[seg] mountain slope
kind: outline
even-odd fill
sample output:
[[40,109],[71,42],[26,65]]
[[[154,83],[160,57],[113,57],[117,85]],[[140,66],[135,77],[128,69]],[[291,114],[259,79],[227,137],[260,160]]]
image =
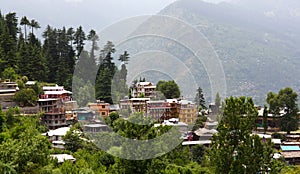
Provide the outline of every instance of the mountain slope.
[[183,20],[191,24],[204,34],[213,46],[222,62],[224,68],[227,84],[227,95],[246,95],[253,96],[257,102],[262,103],[267,92],[273,90],[277,91],[279,89],[286,86],[291,86],[297,91],[300,84],[298,76],[300,72],[299,66],[300,50],[299,46],[300,44],[300,14],[298,16],[300,4],[298,1],[291,0],[285,1],[281,0],[274,4],[269,0],[264,1],[252,0],[236,0],[230,3],[226,3],[212,4],[203,2],[199,0],[182,0],[172,4],[160,12],[160,14],[172,16]]

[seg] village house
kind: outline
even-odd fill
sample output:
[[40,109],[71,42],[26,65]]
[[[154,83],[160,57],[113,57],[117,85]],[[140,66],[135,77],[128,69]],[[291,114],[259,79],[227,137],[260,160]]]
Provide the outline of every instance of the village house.
[[159,100],[157,101],[148,101],[146,102],[147,108],[146,116],[149,116],[156,120],[161,121],[171,118],[170,115],[170,107],[169,103],[163,100]]
[[172,119],[165,120],[160,124],[161,123],[155,124],[154,123],[154,127],[165,126],[171,126],[178,127],[180,132],[182,135],[187,133],[188,131],[188,124],[181,122],[180,122],[178,118],[170,118]]
[[66,90],[61,86],[56,85],[54,86],[44,86],[43,89],[44,93],[43,94],[39,96],[38,104],[41,112],[45,112],[42,118],[42,122],[47,125],[49,129],[56,129],[58,128],[67,126],[66,113],[66,108],[64,103],[72,100],[71,96],[71,92]]
[[66,119],[66,121],[67,125],[71,125],[77,122],[78,121],[77,114],[76,112],[72,110],[73,111],[68,110],[67,109],[65,113]]
[[77,116],[77,120],[81,122],[89,122],[94,120],[95,118],[95,111],[91,110],[89,107],[83,107],[85,108],[81,108],[74,110],[74,112]]
[[179,104],[178,99],[168,99],[166,100],[169,104],[170,110],[170,118],[179,118],[180,108],[180,102]]
[[150,82],[136,82],[138,83],[134,84],[133,85],[131,88],[131,95],[134,99],[135,98],[142,96],[146,98],[153,98],[155,96],[155,92],[156,86],[154,85]]
[[41,134],[48,137],[49,142],[51,142],[53,147],[56,148],[60,149],[64,149],[64,145],[65,143],[62,138],[64,136],[65,136],[70,129],[70,127],[63,127],[56,129],[48,131],[48,132]]
[[70,161],[74,162],[76,161],[76,157],[75,159],[72,155],[66,154],[51,154],[50,157],[54,158],[52,159],[57,159],[58,163],[60,164],[64,162],[65,161]]
[[133,112],[143,112],[145,114],[147,111],[147,101],[150,101],[150,98],[132,98],[130,99],[129,99],[132,113]]
[[[268,113],[267,118],[268,127],[267,130],[269,132],[276,132],[280,130],[279,128],[280,126],[280,120],[282,117],[284,113],[283,109],[281,112],[280,110],[280,114],[281,115],[277,116],[272,115],[274,114]],[[263,132],[264,129],[263,124],[263,116],[264,108],[260,106],[257,106],[258,114],[258,119],[256,121],[257,127],[257,131]]]
[[124,110],[129,110],[132,112],[140,112],[144,113],[144,115],[152,118],[160,122],[173,118],[179,118],[180,122],[183,122],[189,124],[193,124],[197,117],[197,106],[193,102],[185,100],[178,99],[156,100],[152,100],[149,98],[132,98],[130,99],[124,99],[120,101],[120,107],[121,111]]
[[281,150],[281,153],[282,155],[285,159],[290,165],[299,165],[300,163],[300,149],[299,145],[282,145],[280,146]]
[[17,83],[13,82],[10,82],[9,80],[5,80],[7,81],[0,82],[0,103],[2,107],[10,107],[12,105],[13,99],[13,98],[15,94],[19,89]]
[[87,124],[83,125],[83,128],[84,132],[92,133],[105,132],[110,131],[110,130],[107,125],[102,123],[103,124],[99,123],[89,123],[91,124]]
[[130,101],[128,97],[125,98],[120,100],[119,104],[120,106],[119,105],[120,109],[121,110],[130,110],[131,108]]
[[101,115],[101,117],[105,118],[109,116],[110,110],[110,104],[108,103],[106,103],[102,101],[99,100],[95,103],[89,103],[88,106],[91,110],[96,112],[97,113]]

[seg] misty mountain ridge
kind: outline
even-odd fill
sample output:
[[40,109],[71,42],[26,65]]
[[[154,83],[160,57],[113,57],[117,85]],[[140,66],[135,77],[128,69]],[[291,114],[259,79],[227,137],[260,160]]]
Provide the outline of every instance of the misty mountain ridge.
[[[210,41],[223,65],[227,84],[227,96],[232,95],[241,96],[239,95],[252,96],[257,103],[261,104],[265,103],[265,98],[268,91],[277,91],[284,87],[289,86],[299,92],[300,79],[296,78],[300,71],[299,67],[300,49],[298,46],[300,43],[300,2],[293,0],[286,1],[281,0],[274,2],[270,0],[263,1],[253,0],[233,0],[229,2],[209,3],[199,0],[181,0],[175,2],[162,10],[159,14],[175,17],[185,21],[199,30]],[[188,59],[183,58],[189,67],[193,68],[192,73],[202,76],[195,80],[203,87],[207,96],[211,96],[209,89],[209,85],[205,81],[208,79],[204,68],[194,64]],[[142,25],[147,27],[147,22]],[[160,45],[157,40],[156,45]],[[147,45],[146,41],[143,46]],[[182,52],[181,55],[186,55]],[[139,27],[145,29],[146,27]]]

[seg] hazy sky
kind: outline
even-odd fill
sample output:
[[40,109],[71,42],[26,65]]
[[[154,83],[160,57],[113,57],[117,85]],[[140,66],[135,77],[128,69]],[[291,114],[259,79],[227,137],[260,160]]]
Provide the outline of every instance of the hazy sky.
[[149,14],[155,14],[171,3],[177,0],[1,0],[0,8],[2,13],[13,12],[17,12],[17,14],[20,18],[25,15],[31,19],[34,18],[44,27],[48,24],[55,27],[70,26],[76,27],[80,25],[84,26],[85,30],[88,30],[92,28],[98,30],[110,24],[128,17]]

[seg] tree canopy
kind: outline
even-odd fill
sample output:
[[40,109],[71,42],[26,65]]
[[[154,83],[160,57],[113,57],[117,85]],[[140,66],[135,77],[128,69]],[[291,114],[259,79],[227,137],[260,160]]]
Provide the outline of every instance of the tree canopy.
[[164,96],[165,98],[170,99],[175,98],[179,98],[180,96],[180,91],[179,87],[175,81],[173,80],[169,80],[171,81],[159,81],[156,86],[156,90],[161,92]]
[[212,139],[212,146],[209,155],[212,164],[215,168],[215,173],[225,174],[230,173],[256,173],[270,170],[274,173],[278,172],[273,165],[272,159],[273,153],[271,140],[264,141],[256,135],[250,135],[255,128],[255,121],[258,115],[258,113],[251,98],[242,97],[236,98],[230,97],[225,100],[225,107],[222,119],[218,126],[218,134],[215,134]]
[[[298,130],[298,125],[299,119],[297,114],[299,110],[298,106],[297,101],[298,94],[291,88],[287,87],[288,88],[281,89],[278,94],[271,92],[268,93],[267,98],[267,103],[269,104],[270,112],[271,113],[276,117],[282,116],[281,119],[281,130],[283,131],[287,131],[287,133],[290,133],[290,131]],[[280,111],[284,112],[281,116]]]

